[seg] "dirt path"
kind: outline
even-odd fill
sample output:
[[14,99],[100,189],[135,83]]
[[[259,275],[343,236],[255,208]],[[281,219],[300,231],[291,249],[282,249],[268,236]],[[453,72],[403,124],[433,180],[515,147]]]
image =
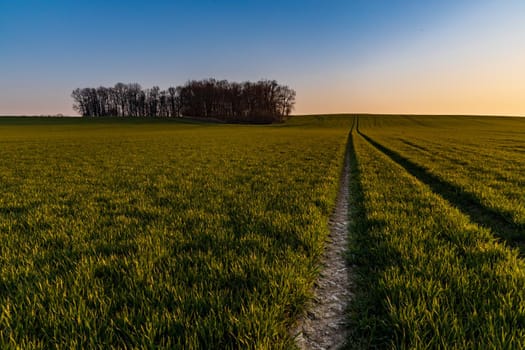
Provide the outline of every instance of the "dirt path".
[[314,291],[314,299],[307,312],[299,321],[297,327],[292,331],[292,335],[296,336],[296,343],[300,349],[337,349],[344,345],[348,332],[346,328],[346,310],[348,303],[352,297],[350,290],[351,282],[349,276],[350,272],[344,254],[348,245],[349,189],[349,156],[347,152],[345,159],[345,164],[335,209],[330,219],[330,232],[322,262],[322,269],[319,279],[316,283]]

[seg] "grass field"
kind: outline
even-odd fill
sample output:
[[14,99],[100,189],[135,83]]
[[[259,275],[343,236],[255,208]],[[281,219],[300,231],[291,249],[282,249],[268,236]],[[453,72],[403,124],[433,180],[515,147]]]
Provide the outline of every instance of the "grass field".
[[284,124],[269,126],[220,125],[178,121],[5,118],[0,118],[0,239],[0,348],[189,348],[294,348],[289,329],[304,308],[319,269],[319,259],[328,231],[327,221],[334,203],[345,151],[349,151],[351,163],[349,263],[353,265],[354,299],[348,310],[351,333],[348,348],[525,348],[525,187],[525,120],[515,118],[403,116],[314,116],[293,118]]
[[188,348],[289,348],[292,343],[287,329],[302,309],[317,272],[317,263],[327,232],[327,218],[334,201],[349,128],[322,126],[322,120],[278,126],[234,126],[157,121],[0,119],[0,189],[2,193],[0,201],[0,347],[41,348],[93,348],[98,346]]
[[[388,127],[367,127],[374,124],[371,118],[361,118],[361,129],[380,148],[419,179],[431,185],[435,191],[470,215],[471,219],[483,225],[491,228],[494,234],[523,249],[525,241],[525,130],[523,118],[458,118],[444,117],[438,118],[418,117],[415,123],[413,118],[406,118],[400,120],[396,126]],[[404,125],[404,119],[408,119],[409,125]]]
[[517,119],[443,117],[371,117],[359,117],[359,131],[353,134],[353,182],[352,186],[354,214],[350,260],[356,266],[358,287],[351,317],[353,332],[350,347],[425,348],[475,348],[512,349],[525,347],[525,265],[518,250],[511,248],[521,241],[525,234],[522,224],[524,167],[525,121]]

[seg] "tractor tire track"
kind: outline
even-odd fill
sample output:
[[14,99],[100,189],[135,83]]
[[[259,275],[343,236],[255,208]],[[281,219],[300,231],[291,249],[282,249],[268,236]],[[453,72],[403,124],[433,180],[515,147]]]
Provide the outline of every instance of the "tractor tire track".
[[511,213],[502,213],[492,208],[485,207],[475,195],[440,177],[432,173],[424,167],[412,161],[368,136],[357,129],[357,133],[372,146],[403,168],[410,174],[429,187],[433,192],[437,194],[468,217],[473,222],[483,227],[490,229],[494,235],[504,239],[508,244],[519,249],[522,256],[525,255],[525,239],[523,236],[523,227],[516,225],[509,220]]
[[322,269],[319,278],[314,287],[314,298],[305,315],[298,321],[298,325],[292,330],[292,334],[295,338],[297,346],[301,349],[339,349],[344,345],[348,336],[347,323],[347,307],[353,296],[351,289],[350,269],[345,255],[348,245],[349,211],[349,181],[350,165],[348,148],[345,155],[344,169],[340,182],[340,186],[334,210],[329,221],[330,233],[322,260]]

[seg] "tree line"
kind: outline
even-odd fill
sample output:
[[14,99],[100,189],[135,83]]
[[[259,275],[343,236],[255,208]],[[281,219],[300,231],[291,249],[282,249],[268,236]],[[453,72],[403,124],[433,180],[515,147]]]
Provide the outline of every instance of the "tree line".
[[291,113],[295,104],[295,91],[287,86],[280,85],[274,80],[261,80],[257,82],[246,82],[240,83],[223,80],[210,79],[188,81],[184,86],[170,87],[165,91],[156,86],[144,90],[138,83],[123,84],[118,82],[114,87],[80,88],[74,89],[71,95],[74,100],[73,108],[84,117],[104,117],[108,116],[129,117],[197,117],[218,119],[227,122],[269,123],[274,122],[280,122]]

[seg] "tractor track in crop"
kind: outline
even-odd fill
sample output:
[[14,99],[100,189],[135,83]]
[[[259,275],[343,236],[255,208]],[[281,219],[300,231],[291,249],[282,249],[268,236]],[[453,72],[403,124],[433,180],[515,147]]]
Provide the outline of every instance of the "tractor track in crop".
[[330,233],[322,260],[322,270],[314,288],[314,297],[306,312],[292,331],[292,336],[295,336],[297,346],[301,349],[337,349],[343,346],[348,337],[347,320],[347,307],[353,296],[351,289],[350,269],[345,255],[348,245],[349,211],[349,188],[350,166],[348,148],[345,155],[345,162],[335,207],[329,221]]
[[372,146],[403,168],[410,174],[429,187],[435,193],[441,197],[464,214],[469,217],[471,221],[481,226],[491,230],[493,234],[503,239],[512,246],[517,247],[520,251],[522,256],[525,255],[525,240],[522,234],[523,228],[511,222],[506,216],[510,216],[510,213],[504,214],[492,208],[489,208],[482,204],[476,196],[432,173],[427,169],[373,139],[369,136],[357,129],[357,133],[367,141]]

